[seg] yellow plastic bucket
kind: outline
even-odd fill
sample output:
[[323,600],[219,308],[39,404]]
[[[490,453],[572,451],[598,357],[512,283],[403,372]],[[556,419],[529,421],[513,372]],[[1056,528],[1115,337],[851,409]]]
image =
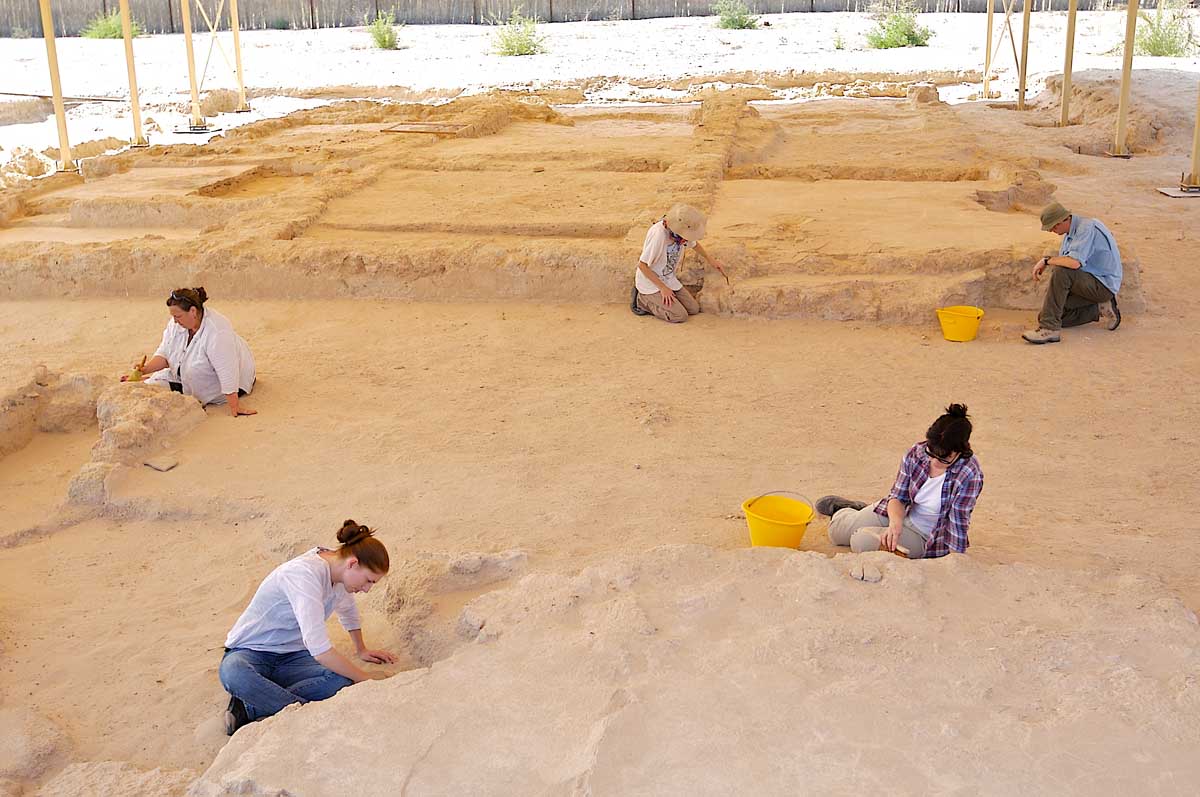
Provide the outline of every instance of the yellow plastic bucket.
[[747,521],[752,546],[799,548],[808,524],[816,517],[812,502],[797,493],[789,493],[803,500],[782,495],[785,491],[777,491],[748,499],[742,503],[742,509]]
[[945,340],[959,342],[966,342],[974,339],[977,335],[981,320],[984,314],[983,309],[973,306],[950,306],[935,309]]

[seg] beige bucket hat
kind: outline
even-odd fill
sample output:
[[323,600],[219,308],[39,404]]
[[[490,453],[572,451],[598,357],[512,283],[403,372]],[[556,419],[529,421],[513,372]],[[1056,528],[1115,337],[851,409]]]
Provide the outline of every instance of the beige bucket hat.
[[687,204],[678,203],[671,207],[665,217],[667,225],[674,233],[690,242],[699,241],[706,235],[706,217],[701,211]]
[[1071,213],[1062,205],[1058,203],[1053,203],[1048,205],[1042,210],[1040,218],[1041,222],[1041,227],[1043,231],[1050,231],[1053,227],[1071,216]]

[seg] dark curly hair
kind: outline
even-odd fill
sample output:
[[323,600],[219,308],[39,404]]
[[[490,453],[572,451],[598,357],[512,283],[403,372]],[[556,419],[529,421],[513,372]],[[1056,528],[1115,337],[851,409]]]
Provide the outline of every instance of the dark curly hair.
[[964,460],[973,456],[970,439],[973,428],[966,405],[954,403],[947,407],[945,413],[937,418],[928,429],[926,433],[926,442],[933,453],[944,456],[957,451]]

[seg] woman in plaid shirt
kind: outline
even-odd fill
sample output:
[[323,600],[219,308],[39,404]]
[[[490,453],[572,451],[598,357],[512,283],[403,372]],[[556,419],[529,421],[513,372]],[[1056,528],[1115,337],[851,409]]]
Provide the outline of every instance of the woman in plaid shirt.
[[968,532],[972,512],[983,487],[983,473],[970,445],[972,426],[965,404],[952,404],[928,429],[925,440],[914,444],[904,456],[894,484],[887,497],[872,505],[831,495],[818,500],[816,506],[818,513],[830,516],[829,536],[834,545],[849,546],[853,552],[884,550],[901,553],[911,558],[930,558],[943,556],[952,551],[964,554],[969,545]]

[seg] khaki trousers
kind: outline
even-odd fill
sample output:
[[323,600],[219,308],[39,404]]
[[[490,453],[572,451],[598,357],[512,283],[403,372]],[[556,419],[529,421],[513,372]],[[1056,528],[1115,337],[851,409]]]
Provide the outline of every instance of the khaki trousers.
[[1043,305],[1038,321],[1041,328],[1054,330],[1081,325],[1099,320],[1099,305],[1113,300],[1113,293],[1093,275],[1082,270],[1049,266],[1050,279]]
[[[853,552],[858,553],[880,550],[880,537],[886,529],[888,521],[874,512],[876,501],[859,510],[844,508],[835,513],[830,521],[828,532],[831,543],[840,546],[849,546]],[[925,540],[906,516],[898,542],[909,551],[910,558],[919,558],[923,556],[925,548]]]
[[684,323],[690,315],[700,314],[700,307],[697,301],[685,287],[673,292],[676,300],[668,307],[663,304],[659,293],[648,294],[638,293],[637,303],[640,308],[658,318],[673,323]]

